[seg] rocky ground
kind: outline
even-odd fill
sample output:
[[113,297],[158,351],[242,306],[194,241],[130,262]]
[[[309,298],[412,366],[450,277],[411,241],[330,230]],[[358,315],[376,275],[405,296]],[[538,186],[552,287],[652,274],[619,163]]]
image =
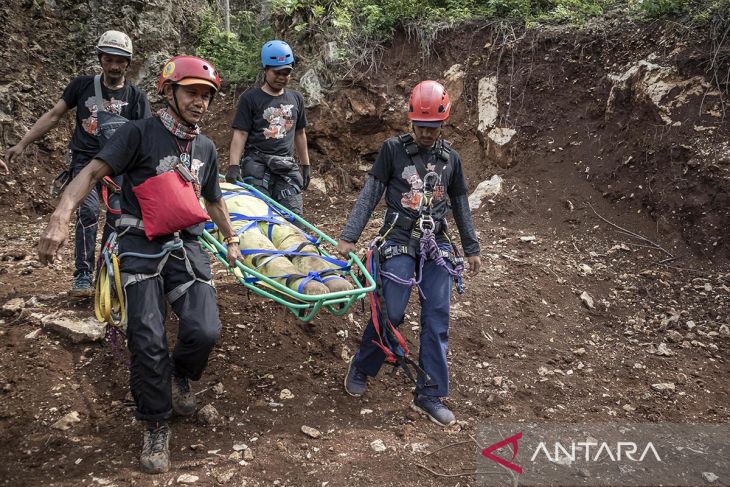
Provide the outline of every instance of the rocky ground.
[[[92,315],[90,302],[69,300],[72,254],[53,269],[39,267],[32,249],[53,205],[44,188],[62,161],[64,126],[27,154],[21,167],[0,182],[1,223],[0,246],[0,441],[0,482],[9,485],[312,485],[474,485],[477,447],[472,438],[480,424],[492,421],[572,421],[727,422],[730,418],[727,350],[730,345],[730,266],[728,262],[728,130],[721,93],[703,78],[703,44],[654,25],[635,31],[609,23],[576,33],[548,30],[528,37],[496,26],[464,30],[439,37],[432,57],[419,59],[404,38],[394,44],[380,69],[324,87],[323,103],[310,109],[309,137],[316,180],[306,197],[305,214],[324,231],[336,237],[383,139],[407,129],[402,112],[408,88],[424,76],[447,80],[455,107],[445,134],[462,154],[471,189],[496,174],[503,178],[500,193],[485,197],[473,214],[482,244],[483,273],[466,279],[466,294],[454,297],[450,340],[451,392],[448,402],[460,421],[454,428],[440,428],[408,410],[411,386],[402,375],[381,374],[362,400],[347,396],[341,388],[347,359],[356,349],[367,315],[358,303],[343,319],[322,313],[310,324],[301,323],[279,306],[248,293],[218,267],[217,280],[223,332],[206,374],[195,386],[201,408],[195,418],[173,422],[172,472],[152,478],[136,472],[142,426],[135,422],[127,395],[127,354],[95,336],[80,340],[59,331],[62,319],[85,321]],[[206,127],[225,159],[235,94],[219,97]],[[414,306],[402,326],[408,340],[417,348],[418,314]],[[5,122],[3,140],[9,145],[21,127]],[[35,99],[29,96],[4,106],[7,114]],[[375,234],[379,210],[362,241]],[[168,329],[173,340],[177,323],[171,318]],[[19,117],[27,126],[34,113]]]

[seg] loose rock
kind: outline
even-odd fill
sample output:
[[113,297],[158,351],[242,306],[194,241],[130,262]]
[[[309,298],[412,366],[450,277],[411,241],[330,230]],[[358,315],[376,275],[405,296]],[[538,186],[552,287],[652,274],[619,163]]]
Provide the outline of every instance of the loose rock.
[[15,298],[6,302],[2,307],[2,311],[4,315],[10,316],[19,313],[25,306],[25,302],[23,298]]
[[211,425],[215,425],[220,423],[222,418],[216,408],[211,404],[207,404],[200,409],[197,414],[198,419],[205,424]]
[[702,475],[703,479],[709,483],[712,483],[719,479],[717,475],[712,472],[702,472]]
[[294,398],[295,397],[293,393],[288,389],[283,389],[280,393],[279,397],[283,400],[289,400]]
[[673,383],[657,383],[651,385],[651,388],[657,391],[674,391],[675,389],[675,384]]
[[177,483],[188,484],[192,484],[198,481],[200,477],[190,474],[181,474],[177,479]]
[[306,435],[314,439],[320,438],[322,433],[318,430],[314,428],[304,425],[301,427],[301,431]]
[[594,303],[594,301],[591,295],[585,291],[584,290],[580,296],[580,298],[584,306],[589,309],[593,309],[595,308]]
[[77,411],[72,411],[64,416],[54,423],[51,427],[62,431],[66,431],[70,429],[74,423],[79,423],[81,420]]
[[371,448],[375,451],[378,452],[382,452],[387,450],[387,448],[384,444],[382,440],[378,439],[376,439],[370,443]]

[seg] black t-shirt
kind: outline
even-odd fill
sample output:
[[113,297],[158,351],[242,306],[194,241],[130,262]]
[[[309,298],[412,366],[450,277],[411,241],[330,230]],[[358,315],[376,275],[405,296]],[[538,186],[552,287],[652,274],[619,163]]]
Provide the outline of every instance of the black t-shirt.
[[[386,186],[385,201],[389,208],[407,216],[412,219],[418,219],[423,187],[423,180],[411,158],[407,153],[404,145],[396,136],[385,141],[371,170],[370,174]],[[435,220],[445,220],[448,210],[447,196],[453,198],[467,194],[468,190],[463,172],[461,160],[457,151],[451,148],[448,161],[441,172],[441,182],[435,185],[433,192],[432,214]],[[432,149],[418,148],[423,162],[427,169],[431,169],[430,164],[437,168],[443,166],[442,162],[436,165],[438,154]],[[406,232],[394,228],[393,232],[401,234],[399,240],[403,239],[407,240]]]
[[[72,151],[94,157],[100,150],[97,125],[97,111],[94,84],[94,76],[79,76],[70,82],[64,91],[62,98],[70,109],[76,108],[76,127],[69,146]],[[117,90],[111,90],[105,87],[102,79],[101,87],[105,110],[122,116],[130,120],[136,120],[151,117],[149,102],[145,93],[126,81],[123,87]]]
[[233,128],[242,130],[248,133],[245,150],[246,155],[252,151],[281,156],[294,156],[294,142],[295,131],[306,127],[307,123],[303,96],[297,91],[285,89],[284,94],[277,96],[269,95],[259,87],[247,91],[241,95],[232,126]]
[[[122,189],[121,206],[122,213],[131,215],[141,219],[142,215],[139,203],[132,188],[142,183],[151,177],[170,171],[179,160],[180,148],[187,150],[188,140],[178,139],[164,127],[158,117],[128,122],[118,129],[96,157],[106,162],[113,170],[115,175],[124,174]],[[199,135],[191,146],[193,150],[190,171],[199,180],[201,187],[201,194],[207,201],[214,202],[219,201],[222,195],[218,180],[217,152],[213,142],[204,135]],[[203,223],[186,229],[187,234],[202,235]]]

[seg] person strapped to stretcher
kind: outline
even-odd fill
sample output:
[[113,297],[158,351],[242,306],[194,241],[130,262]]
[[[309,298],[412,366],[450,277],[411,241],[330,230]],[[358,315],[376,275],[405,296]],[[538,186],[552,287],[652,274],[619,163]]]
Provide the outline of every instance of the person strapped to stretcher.
[[[411,407],[438,424],[449,425],[455,422],[455,416],[440,399],[448,395],[448,371],[447,358],[450,303],[452,283],[463,293],[462,272],[465,263],[448,236],[446,218],[450,202],[470,272],[475,275],[481,268],[480,249],[468,205],[467,188],[459,154],[441,137],[442,125],[448,118],[451,105],[444,86],[434,81],[423,81],[414,88],[409,101],[408,117],[412,123],[413,133],[391,138],[384,143],[340,237],[337,250],[344,256],[356,250],[356,243],[380,199],[384,194],[387,208],[384,223],[379,235],[368,249],[367,266],[377,283],[377,289],[370,296],[371,317],[363,335],[359,350],[352,359],[344,382],[347,394],[359,396],[367,392],[367,378],[376,376],[384,362],[397,366],[416,382],[416,388]],[[414,286],[418,288],[421,308],[421,335],[418,361],[410,360],[408,346],[398,329],[404,318],[411,291]]]

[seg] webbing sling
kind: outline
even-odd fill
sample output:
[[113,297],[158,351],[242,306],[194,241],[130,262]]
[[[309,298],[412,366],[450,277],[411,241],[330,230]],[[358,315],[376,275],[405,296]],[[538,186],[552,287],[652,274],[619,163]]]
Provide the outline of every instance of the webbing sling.
[[385,361],[397,368],[401,368],[409,379],[416,385],[421,378],[424,388],[435,388],[439,386],[434,383],[428,374],[414,361],[409,356],[410,352],[406,341],[388,317],[382,281],[379,268],[381,260],[376,240],[368,247],[366,261],[366,269],[376,281],[376,289],[368,294],[372,321],[378,339],[373,339],[372,343],[380,349],[385,355]]
[[[272,276],[267,276],[273,279],[285,279],[287,287],[295,280],[302,279],[297,288],[297,292],[302,293],[306,284],[313,281],[324,283],[337,277],[337,272],[348,272],[350,268],[347,262],[319,253],[301,251],[304,246],[311,244],[319,249],[319,241],[298,228],[293,227],[307,238],[308,242],[299,244],[288,249],[241,249],[241,256],[253,255],[254,270],[258,270],[273,260],[280,257],[300,256],[305,257],[316,257],[339,267],[335,269],[329,269],[321,271],[311,271],[306,274],[292,274]],[[248,221],[248,223],[235,230],[236,234],[240,235],[254,227],[260,222],[268,223],[267,239],[271,240],[273,226],[283,224],[294,217],[285,215],[279,210],[273,208],[267,204],[267,215],[256,216],[233,212],[229,213],[231,221]],[[227,199],[241,195],[249,196],[260,199],[256,194],[246,190],[230,191],[223,192],[223,198]],[[250,284],[260,281],[257,277],[248,276],[243,279]]]

